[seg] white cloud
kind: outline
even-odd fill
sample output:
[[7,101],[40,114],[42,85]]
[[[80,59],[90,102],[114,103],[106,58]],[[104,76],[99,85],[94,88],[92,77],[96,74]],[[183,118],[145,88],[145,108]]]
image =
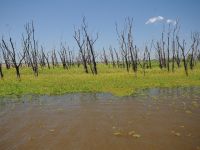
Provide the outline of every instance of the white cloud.
[[176,25],[177,22],[175,20],[169,19],[165,19],[165,18],[161,16],[156,16],[158,17],[153,17],[148,19],[148,22],[147,20],[145,24],[153,24],[159,22],[165,22],[169,24]]
[[176,25],[176,21],[174,20],[168,19],[165,21],[169,24],[171,24]]
[[164,17],[160,16],[155,17],[149,18],[149,20],[144,24],[151,24],[164,20]]

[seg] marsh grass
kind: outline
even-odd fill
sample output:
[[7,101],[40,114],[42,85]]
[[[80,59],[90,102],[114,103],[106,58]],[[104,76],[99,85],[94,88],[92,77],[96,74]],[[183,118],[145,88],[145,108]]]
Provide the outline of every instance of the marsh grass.
[[106,66],[102,64],[98,64],[99,75],[85,74],[82,67],[73,67],[68,70],[64,70],[62,67],[54,68],[55,69],[41,68],[39,70],[39,76],[35,78],[30,68],[21,68],[21,80],[17,80],[15,74],[15,69],[6,70],[4,67],[4,79],[0,81],[0,96],[16,95],[35,94],[43,94],[52,95],[77,92],[108,92],[118,96],[122,96],[134,94],[138,90],[149,88],[162,87],[179,87],[200,86],[200,65],[196,66],[193,71],[189,70],[189,76],[187,77],[184,72],[183,68],[176,68],[175,72],[167,72],[167,70],[162,70],[158,68],[160,67],[153,66],[153,69],[147,69],[144,77],[142,68],[138,70],[137,77],[131,70],[128,74],[125,69],[117,68],[112,68],[112,66]]

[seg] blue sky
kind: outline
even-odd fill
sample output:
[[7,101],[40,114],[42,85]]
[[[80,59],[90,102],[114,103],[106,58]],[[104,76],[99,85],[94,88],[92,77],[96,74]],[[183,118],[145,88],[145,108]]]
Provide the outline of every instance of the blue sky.
[[24,24],[29,21],[33,20],[35,23],[36,37],[39,41],[40,44],[44,45],[46,49],[59,48],[59,42],[64,41],[72,48],[76,49],[77,47],[73,37],[73,27],[76,26],[76,27],[80,26],[82,16],[86,16],[89,27],[89,32],[94,33],[99,32],[99,38],[96,44],[96,50],[109,47],[109,45],[118,48],[118,44],[115,29],[115,22],[122,26],[125,18],[126,17],[133,17],[134,23],[134,40],[137,45],[142,48],[145,43],[150,43],[152,39],[159,39],[162,29],[162,23],[157,22],[149,24],[145,24],[149,18],[160,16],[164,17],[166,19],[170,19],[174,20],[178,17],[180,19],[181,27],[181,36],[189,39],[191,31],[200,31],[200,17],[199,13],[200,7],[200,0],[53,0],[0,0],[0,36],[8,37],[10,34],[16,42],[19,47],[20,45],[21,34],[24,32]]

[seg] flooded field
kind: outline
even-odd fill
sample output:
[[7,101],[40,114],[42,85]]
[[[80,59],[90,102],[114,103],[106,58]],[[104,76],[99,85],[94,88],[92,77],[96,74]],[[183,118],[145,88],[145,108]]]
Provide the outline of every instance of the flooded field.
[[200,88],[178,88],[176,89],[152,89],[143,91],[134,96],[122,97],[116,97],[109,94],[92,94],[88,93],[76,94],[69,94],[61,96],[25,96],[17,98],[0,98],[0,150],[135,150],[200,150]]

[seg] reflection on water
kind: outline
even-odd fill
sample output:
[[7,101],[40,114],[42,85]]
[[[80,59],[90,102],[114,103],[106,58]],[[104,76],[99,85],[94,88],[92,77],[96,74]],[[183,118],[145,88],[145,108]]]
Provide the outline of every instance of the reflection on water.
[[39,149],[43,150],[48,149],[66,149],[75,150],[79,149],[84,150],[96,150],[109,149],[118,150],[141,149],[156,150],[154,149],[165,150],[183,150],[200,149],[200,87],[187,88],[157,89],[144,90],[133,96],[119,97],[112,96],[111,94],[95,93],[91,93],[69,94],[61,96],[47,96],[29,95],[13,98],[0,98],[0,149],[4,150],[9,149],[17,149],[21,150],[34,149]]

